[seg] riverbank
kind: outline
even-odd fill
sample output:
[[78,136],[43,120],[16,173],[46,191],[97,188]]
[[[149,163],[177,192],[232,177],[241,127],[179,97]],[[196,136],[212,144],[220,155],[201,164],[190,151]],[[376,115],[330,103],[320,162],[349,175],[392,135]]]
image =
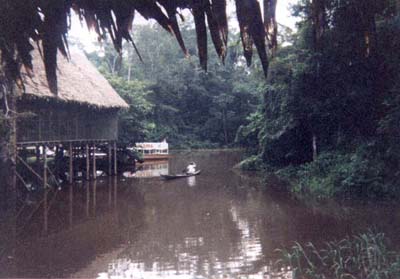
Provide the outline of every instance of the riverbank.
[[[379,211],[391,205],[395,205],[394,196],[388,192],[382,193],[381,185],[376,185],[375,192],[369,182],[357,188],[356,183],[350,184],[352,180],[357,181],[352,173],[357,165],[363,163],[357,156],[333,156],[333,154],[325,154],[313,162],[295,167],[293,166],[275,170],[264,164],[260,158],[256,156],[248,158],[237,165],[241,169],[246,169],[245,173],[251,170],[255,173],[264,177],[264,186],[266,191],[279,192],[287,195],[286,199],[292,198],[316,214],[339,220],[344,220],[354,218],[365,208],[371,210],[372,207]],[[277,249],[279,259],[275,263],[273,270],[290,274],[291,278],[313,279],[322,278],[400,278],[400,259],[399,246],[392,242],[397,239],[396,234],[384,234],[382,228],[376,228],[373,220],[374,210],[369,212],[370,222],[365,225],[368,229],[363,232],[353,231],[345,237],[337,238],[326,237],[323,243],[296,240],[290,248]],[[359,173],[359,178],[362,175],[371,177],[380,175],[379,168],[373,172],[375,165],[371,164],[370,168],[366,168],[364,173]],[[345,176],[348,180],[343,182]]]
[[378,155],[365,146],[361,146],[356,150],[352,152],[337,151],[335,152],[326,152],[319,155],[316,160],[298,165],[293,165],[285,166],[280,168],[271,166],[265,163],[260,156],[252,156],[247,158],[238,165],[242,170],[251,170],[261,172],[266,176],[272,173],[284,181],[286,186],[284,190],[286,190],[299,198],[322,200],[332,199],[341,200],[355,199],[376,200],[397,200],[400,196],[397,178],[398,174],[395,169],[387,168],[388,164],[384,157]]
[[393,251],[390,247],[390,242],[386,236],[382,233],[375,233],[371,231],[338,240],[329,241],[321,247],[316,247],[313,243],[301,244],[297,242],[290,250],[280,250],[282,259],[278,263],[276,269],[284,269],[289,267],[292,273],[292,278],[305,278],[309,279],[326,278],[373,278],[380,279],[399,278],[400,274],[400,253]]

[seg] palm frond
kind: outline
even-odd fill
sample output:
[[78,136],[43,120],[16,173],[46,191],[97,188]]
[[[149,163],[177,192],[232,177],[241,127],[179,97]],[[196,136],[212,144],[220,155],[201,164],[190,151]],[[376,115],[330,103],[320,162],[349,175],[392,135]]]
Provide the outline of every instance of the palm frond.
[[[57,55],[58,51],[65,57],[69,57],[68,46],[66,38],[70,25],[70,13],[72,9],[77,13],[81,21],[85,21],[89,29],[95,31],[101,40],[109,35],[117,51],[121,53],[122,39],[131,42],[140,57],[130,34],[135,13],[139,13],[146,19],[153,19],[168,32],[174,34],[184,54],[188,55],[179,27],[177,19],[178,9],[189,9],[193,12],[196,30],[200,63],[203,69],[207,69],[207,30],[206,17],[211,37],[217,53],[223,61],[226,55],[228,38],[228,22],[226,12],[226,0],[89,0],[47,0],[35,1],[13,0],[3,0],[0,6],[0,43],[1,61],[7,77],[17,82],[21,80],[20,75],[20,64],[24,65],[27,69],[32,70],[32,41],[42,41],[43,56],[49,87],[53,93],[57,93]],[[247,63],[251,63],[254,44],[256,47],[266,76],[267,75],[268,63],[265,41],[267,37],[270,47],[276,47],[276,27],[275,14],[276,0],[264,0],[267,5],[264,11],[265,17],[265,23],[262,19],[260,6],[258,0],[236,0],[237,14],[239,22],[244,53]]]

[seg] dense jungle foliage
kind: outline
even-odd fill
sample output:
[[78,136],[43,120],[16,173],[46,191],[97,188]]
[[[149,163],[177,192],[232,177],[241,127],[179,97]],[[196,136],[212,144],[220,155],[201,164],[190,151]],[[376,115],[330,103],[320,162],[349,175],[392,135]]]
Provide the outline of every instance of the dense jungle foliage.
[[258,148],[252,157],[241,164],[246,169],[269,169],[288,179],[294,186],[290,189],[300,195],[311,195],[315,197],[348,197],[352,196],[375,197],[398,196],[400,172],[400,100],[399,96],[400,82],[400,18],[398,14],[399,3],[394,1],[343,1],[335,0],[325,1],[324,15],[326,23],[318,46],[315,37],[315,25],[311,20],[314,11],[310,1],[303,0],[293,7],[293,13],[301,18],[291,45],[280,49],[271,63],[267,88],[264,94],[264,106],[252,117],[253,121],[243,129],[242,142],[259,142]]
[[104,44],[104,53],[92,52],[89,57],[106,77],[119,94],[131,105],[130,110],[122,114],[120,126],[120,142],[127,144],[142,141],[159,141],[166,138],[173,148],[209,148],[234,145],[237,128],[248,123],[247,116],[254,111],[262,101],[262,91],[259,87],[262,79],[262,73],[254,73],[249,70],[242,59],[239,35],[231,35],[228,53],[224,66],[212,50],[213,47],[209,39],[209,65],[207,73],[198,66],[196,39],[194,24],[188,19],[182,29],[182,35],[188,43],[187,47],[191,57],[186,59],[178,46],[174,37],[167,33],[158,26],[152,25],[137,26],[134,38],[143,63],[132,47],[126,46],[122,59],[116,53],[110,43]]
[[[300,196],[309,195],[316,197],[392,197],[398,195],[400,172],[400,94],[400,22],[398,1],[386,0],[347,1],[333,0],[322,1],[319,10],[308,0],[302,0],[292,7],[293,15],[299,18],[296,34],[292,34],[285,28],[280,28],[280,46],[271,59],[268,80],[264,81],[258,60],[250,69],[246,67],[237,34],[230,37],[227,61],[224,67],[211,51],[209,71],[205,73],[197,66],[194,28],[192,22],[187,22],[183,31],[192,58],[183,57],[173,38],[155,26],[139,26],[135,40],[144,62],[128,48],[122,60],[116,55],[111,46],[106,44],[103,55],[93,53],[90,57],[124,98],[132,105],[129,111],[124,113],[121,123],[121,141],[127,143],[144,140],[160,140],[166,137],[173,147],[213,147],[239,145],[248,148],[249,158],[240,165],[245,169],[272,171],[291,182],[290,190]],[[316,12],[320,14],[320,27],[315,21]]]

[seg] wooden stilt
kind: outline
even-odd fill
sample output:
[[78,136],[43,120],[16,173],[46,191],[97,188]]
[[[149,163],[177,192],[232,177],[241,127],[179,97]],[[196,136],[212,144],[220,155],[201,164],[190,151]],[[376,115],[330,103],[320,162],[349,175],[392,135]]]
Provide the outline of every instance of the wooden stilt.
[[110,175],[108,178],[108,204],[111,209],[112,203],[112,179]]
[[26,161],[27,161],[28,155],[26,147],[22,147],[22,149],[20,151],[20,156]]
[[92,199],[93,197],[92,206],[92,211],[94,217],[96,214],[97,199],[96,195],[97,191],[97,181],[93,181],[93,191],[92,196],[93,194]]
[[114,151],[113,149],[114,155],[114,173],[112,174],[117,175],[117,146],[116,142],[113,143],[114,147]]
[[97,177],[96,162],[96,153],[95,155],[96,150],[96,146],[97,145],[93,144],[93,159],[92,157],[93,161],[93,179],[96,179]]
[[73,223],[73,187],[71,184],[69,187],[69,226],[71,227]]
[[35,162],[36,166],[36,170],[39,170],[40,168],[40,147],[37,145],[35,149],[36,156],[36,160]]
[[46,188],[48,187],[48,183],[46,182],[48,182],[47,171],[47,146],[43,146],[43,187]]
[[27,190],[30,190],[30,188],[26,182],[22,177],[16,170],[15,172],[16,176],[24,186]]
[[57,187],[61,189],[61,186],[58,180],[57,179],[57,178],[50,169],[51,168],[47,168],[47,170],[50,175],[54,180],[55,184],[56,182]]
[[112,174],[112,148],[111,143],[108,143],[108,175],[111,176]]
[[[48,234],[48,190],[46,190],[44,191],[43,208],[43,234],[46,235]],[[44,149],[45,151],[45,148]]]
[[89,217],[90,216],[89,212],[90,202],[90,186],[89,182],[86,182],[85,186],[86,188],[86,217]]
[[71,142],[69,145],[69,183],[72,184],[73,182],[73,150]]
[[117,207],[117,198],[118,194],[117,185],[117,177],[113,177],[113,181],[114,193],[114,209],[118,208]]
[[42,182],[43,182],[43,178],[33,169],[29,166],[30,165],[26,163],[22,158],[17,155],[17,159],[30,171]]
[[86,156],[86,180],[89,180],[90,178],[90,151],[89,146],[87,143],[85,148]]
[[60,145],[57,144],[56,146],[55,155],[55,161],[54,159],[55,165],[55,170],[54,172],[56,180],[57,180],[59,176],[60,178],[60,172],[59,174],[60,166],[60,162],[61,158],[60,153],[61,148]]

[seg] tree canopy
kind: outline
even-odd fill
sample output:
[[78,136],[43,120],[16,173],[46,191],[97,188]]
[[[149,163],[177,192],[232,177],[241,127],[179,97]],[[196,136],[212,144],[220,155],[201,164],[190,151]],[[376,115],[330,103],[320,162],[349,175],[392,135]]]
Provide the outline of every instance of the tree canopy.
[[[165,138],[171,143],[172,147],[209,147],[230,146],[234,143],[237,130],[240,126],[248,123],[247,116],[254,111],[262,101],[262,90],[258,87],[263,78],[261,65],[257,60],[250,69],[245,64],[238,45],[241,35],[233,33],[229,38],[228,47],[230,55],[226,57],[225,65],[222,65],[217,55],[211,54],[209,58],[209,68],[207,74],[192,61],[197,59],[195,38],[196,34],[193,22],[187,21],[182,29],[182,37],[188,42],[187,50],[192,58],[188,59],[183,57],[175,44],[174,39],[155,25],[138,26],[133,39],[138,41],[137,47],[141,50],[143,63],[140,63],[139,59],[130,48],[124,48],[123,56],[121,60],[110,43],[103,44],[103,53],[95,52],[88,54],[90,59],[107,78],[120,95],[131,105],[130,109],[122,114],[120,120],[120,142],[124,144],[131,144],[138,141],[158,141]],[[209,42],[208,47],[213,47]]]
[[276,170],[286,168],[288,177],[298,180],[296,191],[318,193],[315,195],[344,195],[351,194],[373,196],[392,194],[398,190],[399,173],[397,169],[400,163],[399,152],[399,97],[398,93],[399,73],[399,1],[341,1],[335,0],[313,1],[301,0],[293,9],[294,14],[301,17],[298,31],[291,46],[281,48],[271,62],[267,88],[264,93],[264,103],[259,117],[254,119],[247,129],[259,132],[249,134],[247,141],[253,140],[258,137],[260,143],[257,160]]
[[[164,29],[175,36],[184,53],[188,53],[179,28],[177,17],[180,9],[190,9],[193,15],[196,29],[198,54],[202,68],[207,69],[207,22],[210,35],[218,56],[224,61],[226,56],[228,36],[228,23],[226,13],[226,0],[103,0],[99,1],[85,0],[46,0],[40,1],[4,0],[0,7],[0,43],[1,59],[5,75],[20,84],[20,63],[26,67],[29,73],[33,68],[30,52],[33,48],[32,41],[42,41],[42,50],[49,86],[53,92],[57,93],[57,77],[56,73],[57,55],[58,49],[64,56],[68,56],[68,46],[66,38],[70,25],[70,18],[72,9],[78,14],[80,19],[85,21],[88,27],[96,32],[102,40],[108,33],[116,50],[121,51],[123,39],[131,42],[136,49],[135,44],[131,36],[132,24],[136,12],[140,13],[145,19],[153,19]],[[236,6],[245,56],[249,64],[251,63],[253,43],[256,47],[266,76],[268,69],[268,60],[265,39],[269,39],[270,48],[274,48],[276,44],[276,25],[275,16],[276,0],[264,0],[264,21],[261,15],[261,10],[258,0],[236,0]]]

